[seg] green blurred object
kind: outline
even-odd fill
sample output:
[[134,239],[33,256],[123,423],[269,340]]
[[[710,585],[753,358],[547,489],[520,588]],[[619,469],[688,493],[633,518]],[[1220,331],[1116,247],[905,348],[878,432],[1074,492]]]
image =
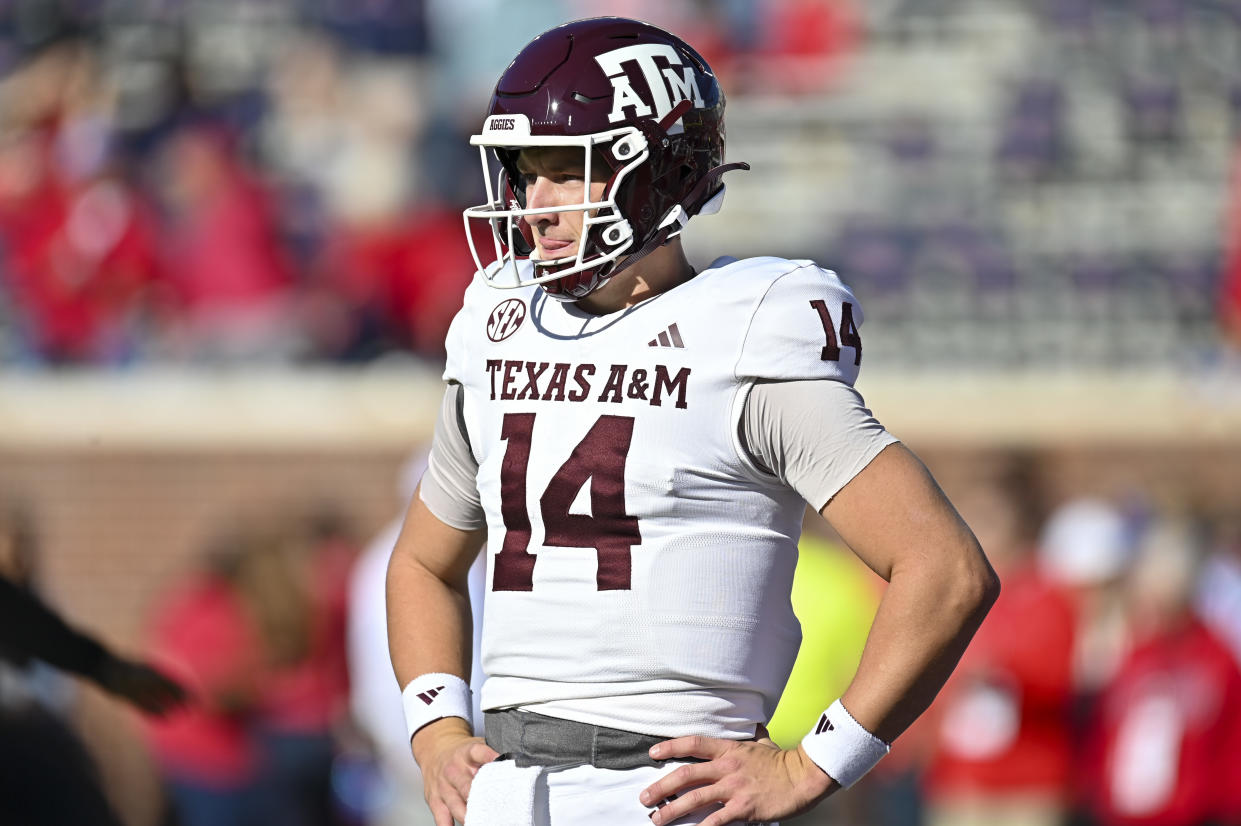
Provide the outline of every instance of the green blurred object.
[[828,705],[842,694],[855,673],[880,597],[879,581],[848,551],[819,537],[803,534],[799,547],[799,558],[792,591],[792,605],[802,627],[803,640],[789,680],[768,728],[771,738],[784,749],[796,746]]

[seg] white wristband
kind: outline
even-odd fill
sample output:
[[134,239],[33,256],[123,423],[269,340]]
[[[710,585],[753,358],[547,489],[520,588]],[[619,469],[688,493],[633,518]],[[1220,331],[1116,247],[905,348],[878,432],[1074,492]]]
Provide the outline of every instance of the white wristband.
[[868,772],[889,751],[890,746],[868,731],[852,717],[838,699],[821,716],[815,728],[802,739],[801,745],[809,758],[842,787],[848,788]]
[[428,673],[415,678],[402,690],[402,702],[410,740],[418,730],[429,723],[445,717],[461,717],[472,727],[472,699],[470,686],[460,677],[445,673]]

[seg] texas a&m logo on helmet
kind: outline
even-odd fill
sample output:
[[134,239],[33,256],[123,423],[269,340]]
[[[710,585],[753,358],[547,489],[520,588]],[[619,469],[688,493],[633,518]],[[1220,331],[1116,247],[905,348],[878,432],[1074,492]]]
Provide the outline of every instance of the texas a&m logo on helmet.
[[[704,101],[693,66],[684,64],[676,49],[666,43],[627,46],[598,55],[594,59],[607,75],[613,87],[612,109],[608,116],[609,122],[616,123],[631,117],[652,117],[661,122],[679,101],[690,100],[697,109],[703,107]],[[625,63],[633,63],[639,69],[649,91],[649,98],[644,98],[634,89],[630,76],[625,70]],[[660,58],[669,65],[661,67],[655,58]]]

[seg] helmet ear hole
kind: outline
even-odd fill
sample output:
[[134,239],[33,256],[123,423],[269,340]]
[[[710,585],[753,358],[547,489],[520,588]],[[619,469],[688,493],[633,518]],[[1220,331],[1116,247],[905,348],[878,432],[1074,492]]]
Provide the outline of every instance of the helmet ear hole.
[[609,246],[614,247],[618,246],[627,241],[632,237],[632,229],[628,221],[621,220],[607,227],[601,234],[602,241]]
[[620,163],[626,163],[646,149],[647,141],[641,134],[631,133],[616,140],[611,147],[612,156]]

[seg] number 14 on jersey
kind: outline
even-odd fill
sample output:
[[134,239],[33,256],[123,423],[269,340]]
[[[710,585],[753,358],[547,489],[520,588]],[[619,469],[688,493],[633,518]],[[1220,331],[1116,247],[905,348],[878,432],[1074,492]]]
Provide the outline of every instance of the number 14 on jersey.
[[[539,500],[539,513],[544,527],[544,546],[597,549],[598,563],[596,586],[598,590],[628,590],[631,586],[631,549],[642,542],[637,518],[627,513],[624,492],[625,468],[632,439],[634,418],[604,414],[599,418],[552,477]],[[533,591],[533,575],[537,556],[528,550],[532,533],[531,517],[527,508],[527,475],[536,413],[507,413],[503,419],[501,437],[507,444],[501,467],[501,512],[505,530],[504,542],[495,559],[492,591]],[[570,513],[570,509],[580,489],[590,483],[591,515]]]

